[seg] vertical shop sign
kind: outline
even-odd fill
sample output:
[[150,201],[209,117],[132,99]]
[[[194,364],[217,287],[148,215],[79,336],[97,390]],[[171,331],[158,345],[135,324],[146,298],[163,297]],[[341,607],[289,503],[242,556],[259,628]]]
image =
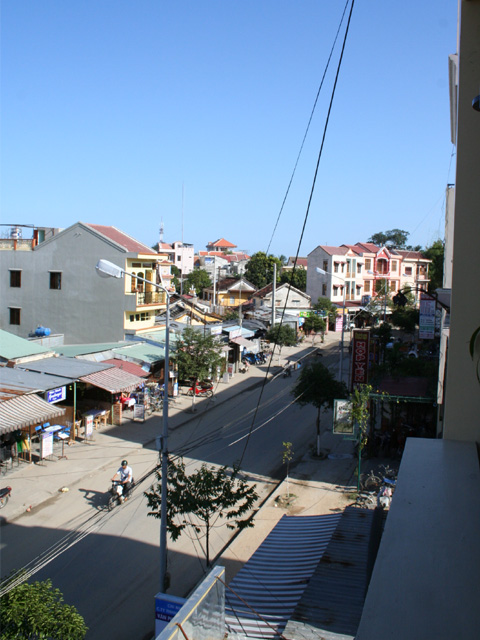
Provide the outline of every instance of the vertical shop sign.
[[357,329],[353,331],[352,367],[351,386],[352,390],[358,385],[367,384],[368,380],[369,345],[369,340],[370,336],[369,331]]
[[419,339],[433,339],[435,335],[436,300],[435,300],[421,294],[420,299],[419,332]]

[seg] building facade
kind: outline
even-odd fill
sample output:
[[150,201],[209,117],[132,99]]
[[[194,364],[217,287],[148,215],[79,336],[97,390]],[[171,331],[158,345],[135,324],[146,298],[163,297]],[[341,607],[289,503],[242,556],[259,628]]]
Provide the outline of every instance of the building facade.
[[129,334],[137,335],[152,328],[155,323],[155,315],[166,306],[165,293],[154,286],[127,276],[121,280],[99,278],[94,268],[99,259],[106,259],[118,265],[127,272],[171,289],[171,264],[166,255],[159,254],[116,228],[79,222],[39,243],[34,232],[31,240],[13,243],[10,239],[0,240],[0,262],[2,306],[0,310],[1,327],[19,337],[29,337],[40,326],[55,334],[63,334],[66,343],[74,344],[122,340]]

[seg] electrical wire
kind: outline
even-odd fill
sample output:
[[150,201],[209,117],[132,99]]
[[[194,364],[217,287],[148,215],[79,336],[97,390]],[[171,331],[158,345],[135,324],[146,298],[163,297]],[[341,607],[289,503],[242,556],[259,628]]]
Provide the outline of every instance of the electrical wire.
[[317,104],[323,85],[337,41],[347,8],[349,0],[347,0],[341,18],[328,58],[312,109],[298,154],[294,166],[280,209],[277,218],[266,252],[267,256],[269,251],[289,193],[303,149],[310,127]]

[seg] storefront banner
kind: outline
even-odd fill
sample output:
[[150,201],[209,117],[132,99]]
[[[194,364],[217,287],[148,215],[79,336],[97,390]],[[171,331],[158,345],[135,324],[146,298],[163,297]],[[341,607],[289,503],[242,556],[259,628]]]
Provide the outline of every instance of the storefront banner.
[[352,390],[358,385],[367,384],[368,380],[369,345],[370,335],[368,331],[357,329],[353,331],[352,366],[352,371],[351,386]]
[[46,398],[48,403],[54,403],[65,400],[66,398],[66,387],[64,386],[62,387],[47,391],[47,398]]

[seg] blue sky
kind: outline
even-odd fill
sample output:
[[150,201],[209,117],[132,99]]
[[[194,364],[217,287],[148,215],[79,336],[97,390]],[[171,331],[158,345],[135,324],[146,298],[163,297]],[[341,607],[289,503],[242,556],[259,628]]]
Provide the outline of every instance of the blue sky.
[[[150,246],[157,242],[162,220],[166,243],[182,239],[202,251],[207,243],[223,237],[249,252],[262,251],[289,256],[296,254],[306,214],[350,4],[285,205],[272,240],[273,232],[345,5],[345,0],[5,0],[1,1],[1,169],[0,212],[2,222],[64,228],[78,221],[116,226]],[[306,255],[319,245],[364,242],[374,233],[400,227],[410,233],[409,243],[427,246],[444,234],[445,187],[455,180],[455,159],[450,137],[448,77],[448,55],[456,51],[457,0],[356,0],[300,253]]]

